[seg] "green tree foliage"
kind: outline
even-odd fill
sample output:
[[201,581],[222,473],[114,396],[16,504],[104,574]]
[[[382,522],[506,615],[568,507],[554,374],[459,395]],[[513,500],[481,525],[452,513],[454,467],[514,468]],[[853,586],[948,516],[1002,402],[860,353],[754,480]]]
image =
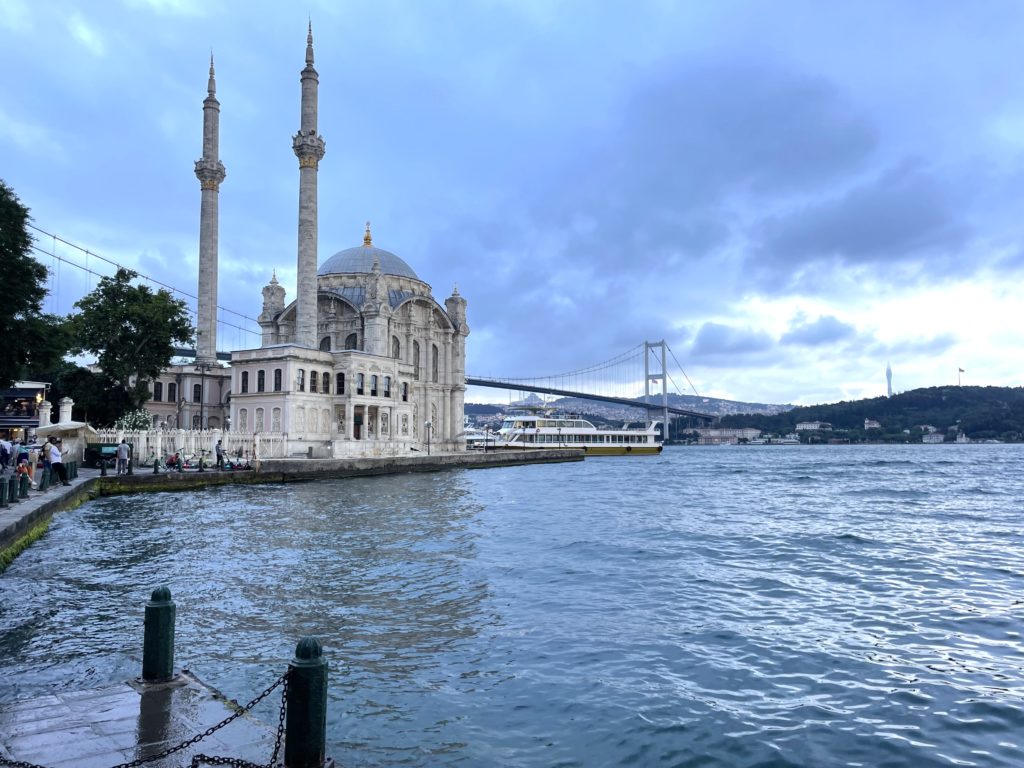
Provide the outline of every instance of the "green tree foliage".
[[28,230],[29,209],[23,205],[10,187],[0,179],[0,284],[5,294],[0,314],[0,387],[8,387],[14,381],[25,377],[28,373],[55,364],[66,352],[66,339],[59,317],[41,314],[42,302],[46,294],[47,268],[31,256],[32,238]]
[[97,365],[109,382],[118,386],[127,394],[127,408],[138,409],[149,397],[148,381],[158,376],[170,363],[175,346],[192,343],[193,333],[185,304],[163,289],[155,291],[144,285],[133,285],[131,281],[138,276],[134,272],[119,267],[114,277],[104,277],[93,291],[74,305],[81,311],[68,319],[73,338],[72,353],[93,353],[97,358]]
[[[906,429],[919,438],[921,430],[914,429],[923,425],[935,426],[941,432],[956,428],[973,438],[1000,437],[1004,439],[1024,439],[1024,388],[948,386],[916,389],[887,398],[883,397],[796,408],[773,416],[741,415],[722,417],[721,424],[728,427],[749,426],[776,433],[792,432],[799,421],[823,421],[831,423],[833,430],[848,430],[850,439],[880,439],[901,440],[897,435]],[[884,434],[874,436],[863,431],[865,417],[881,422]]]

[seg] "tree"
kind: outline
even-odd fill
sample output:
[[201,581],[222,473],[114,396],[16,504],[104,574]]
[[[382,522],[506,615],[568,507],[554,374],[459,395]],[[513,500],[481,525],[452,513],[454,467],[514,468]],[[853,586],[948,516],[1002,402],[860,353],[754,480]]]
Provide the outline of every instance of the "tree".
[[34,363],[45,365],[55,362],[64,355],[63,338],[60,334],[58,317],[41,314],[42,302],[46,294],[47,268],[30,255],[32,238],[28,230],[29,209],[23,205],[10,187],[0,179],[0,282],[5,296],[0,310],[0,379],[0,388],[5,388],[24,376],[28,368]]
[[144,285],[131,285],[138,274],[120,267],[113,277],[103,277],[93,291],[74,304],[81,312],[70,317],[69,322],[73,337],[72,352],[78,354],[87,352],[96,355],[98,366],[105,376],[128,394],[126,406],[131,409],[138,408],[149,398],[148,380],[154,379],[169,366],[175,346],[192,343],[193,333],[185,303],[175,298],[165,288],[155,291]]

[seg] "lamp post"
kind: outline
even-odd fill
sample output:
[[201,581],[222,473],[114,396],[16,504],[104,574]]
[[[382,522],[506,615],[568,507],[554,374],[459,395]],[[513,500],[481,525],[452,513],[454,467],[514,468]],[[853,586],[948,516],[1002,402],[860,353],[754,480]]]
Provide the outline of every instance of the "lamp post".
[[427,440],[427,452],[429,457],[431,452],[430,445],[432,424],[431,421],[426,421],[424,424]]
[[201,363],[197,365],[196,370],[200,372],[201,376],[200,401],[200,411],[199,428],[201,431],[204,427],[204,412],[205,390],[205,375],[211,366],[207,363]]

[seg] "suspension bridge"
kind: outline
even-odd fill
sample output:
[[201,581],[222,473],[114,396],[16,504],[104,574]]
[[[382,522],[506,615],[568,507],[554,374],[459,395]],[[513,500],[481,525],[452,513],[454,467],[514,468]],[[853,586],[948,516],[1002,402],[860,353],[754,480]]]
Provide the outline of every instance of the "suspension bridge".
[[701,424],[715,420],[713,415],[669,405],[668,400],[668,385],[671,381],[676,394],[683,394],[672,379],[667,366],[667,354],[671,356],[681,374],[692,388],[692,384],[665,341],[655,342],[646,341],[609,360],[577,370],[552,375],[526,378],[507,378],[466,376],[467,385],[534,393],[589,400],[646,410],[648,414],[661,413],[664,424],[668,424],[671,416],[685,417]]

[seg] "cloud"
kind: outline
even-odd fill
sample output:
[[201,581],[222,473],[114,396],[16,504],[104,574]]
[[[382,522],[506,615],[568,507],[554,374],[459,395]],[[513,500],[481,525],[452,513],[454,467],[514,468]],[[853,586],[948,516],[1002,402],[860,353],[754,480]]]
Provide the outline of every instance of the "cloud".
[[831,344],[856,336],[856,328],[839,320],[833,316],[829,315],[820,317],[812,322],[802,322],[781,336],[780,343],[786,345],[817,346]]
[[908,161],[888,169],[840,194],[798,207],[764,221],[756,234],[760,242],[747,257],[748,275],[759,287],[771,290],[791,290],[802,270],[816,264],[829,271],[867,265],[882,274],[901,264],[917,265],[926,259],[930,276],[938,277],[950,272],[962,272],[970,267],[953,257],[967,243],[971,228],[957,209],[944,181],[920,162]]
[[95,56],[102,57],[106,55],[106,45],[98,30],[88,23],[80,13],[74,12],[67,19],[68,30],[76,40]]
[[691,348],[691,356],[706,362],[725,359],[732,365],[738,362],[736,357],[755,355],[768,351],[774,347],[774,341],[770,335],[765,332],[749,328],[739,328],[714,322],[706,322],[699,328]]
[[24,121],[6,112],[0,107],[0,141],[6,139],[10,141],[22,151],[28,154],[43,156],[52,159],[56,157],[62,161],[66,159],[66,153],[63,147],[48,128],[37,123]]

